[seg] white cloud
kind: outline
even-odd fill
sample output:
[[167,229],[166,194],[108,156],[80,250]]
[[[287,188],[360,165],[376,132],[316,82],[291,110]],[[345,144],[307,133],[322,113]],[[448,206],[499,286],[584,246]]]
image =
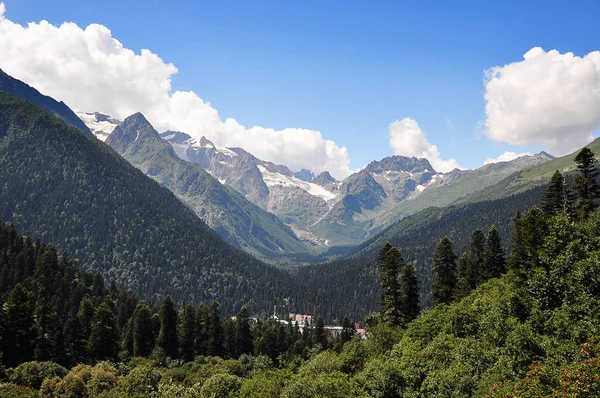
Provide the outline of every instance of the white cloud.
[[502,154],[496,158],[488,158],[484,161],[484,165],[501,162],[507,162],[518,158],[524,156],[530,155],[532,154],[528,152],[518,153],[510,151],[507,151]]
[[110,30],[102,25],[92,24],[83,29],[73,23],[64,23],[57,27],[45,21],[24,26],[14,23],[5,17],[5,5],[0,2],[0,67],[7,73],[35,87],[43,93],[63,101],[73,108],[85,111],[100,111],[121,119],[135,112],[142,112],[159,131],[168,129],[184,131],[196,137],[205,136],[217,145],[242,147],[262,159],[286,165],[293,169],[307,168],[316,173],[326,170],[340,180],[353,172],[349,169],[350,157],[346,148],[337,146],[335,142],[324,139],[319,131],[296,128],[278,130],[257,126],[247,128],[233,119],[221,120],[218,111],[192,91],[172,91],[171,76],[179,71],[174,65],[163,61],[158,55],[144,48],[139,54],[124,47],[117,39],[113,38]]
[[525,53],[522,61],[492,68],[486,71],[485,88],[486,113],[485,134],[494,141],[518,145],[538,144],[547,147],[553,154],[563,155],[589,143],[593,138],[592,133],[600,127],[600,51],[594,51],[582,57],[575,56],[571,53],[562,54],[555,50],[546,52],[542,48],[536,47]]
[[435,170],[441,172],[447,172],[460,167],[455,159],[442,160],[437,146],[427,141],[425,134],[415,120],[411,118],[404,118],[404,119],[390,123],[388,131],[390,140],[389,144],[396,155],[411,156],[428,159]]

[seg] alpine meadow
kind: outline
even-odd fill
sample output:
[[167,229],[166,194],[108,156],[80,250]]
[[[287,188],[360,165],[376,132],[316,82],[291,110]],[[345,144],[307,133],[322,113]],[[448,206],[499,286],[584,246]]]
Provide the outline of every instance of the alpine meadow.
[[596,38],[600,4],[593,0],[507,3],[437,1],[432,3],[344,1],[173,2],[109,1],[101,3],[0,0],[0,396],[10,398],[337,398],[600,397],[600,49]]

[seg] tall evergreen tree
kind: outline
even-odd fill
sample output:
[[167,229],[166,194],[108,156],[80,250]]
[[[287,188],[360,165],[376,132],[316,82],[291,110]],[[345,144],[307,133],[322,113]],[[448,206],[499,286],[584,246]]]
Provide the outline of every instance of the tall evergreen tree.
[[235,323],[236,331],[235,335],[236,337],[236,351],[237,355],[248,354],[252,353],[254,351],[253,342],[253,338],[250,323],[250,319],[248,311],[244,305],[236,317],[236,325]]
[[466,278],[471,288],[474,289],[482,282],[485,264],[485,237],[483,233],[480,229],[476,229],[471,236],[469,251],[469,271]]
[[403,268],[400,276],[401,294],[400,292],[401,310],[405,322],[410,322],[418,316],[420,309],[420,288],[419,281],[416,274],[416,271],[412,263],[407,263]]
[[514,225],[514,230],[512,237],[511,251],[509,255],[508,264],[508,269],[520,278],[522,278],[525,270],[525,264],[527,261],[527,252],[525,238],[525,223],[518,208],[513,219]]
[[472,290],[468,280],[470,273],[470,261],[469,256],[467,252],[463,252],[458,261],[458,268],[457,266],[458,276],[457,283],[453,294],[455,300],[459,300],[467,296],[470,292]]
[[404,265],[404,261],[399,250],[388,242],[382,248],[379,253],[378,259],[379,267],[379,274],[381,287],[380,308],[383,320],[390,323],[392,325],[396,325],[400,324],[401,316],[401,294],[399,272]]
[[196,323],[196,311],[192,305],[187,305],[181,314],[179,326],[180,358],[186,362],[193,361],[195,354]]
[[237,358],[236,337],[235,332],[236,332],[234,320],[227,318],[223,321],[223,347],[222,356],[228,358]]
[[82,329],[82,332],[86,340],[89,340],[91,333],[93,317],[95,312],[94,307],[90,298],[86,296],[81,301],[79,306],[78,317],[79,317]]
[[600,186],[598,185],[597,178],[599,173],[596,167],[597,160],[593,151],[586,147],[581,150],[575,157],[575,161],[577,165],[577,175],[575,178],[574,189],[577,199],[576,211],[580,218],[587,218],[598,206],[598,200],[600,197]]
[[96,308],[92,322],[89,346],[90,357],[96,360],[116,360],[119,349],[119,341],[120,335],[117,326],[116,317],[109,305],[103,302]]
[[313,330],[313,338],[314,344],[320,345],[323,349],[327,349],[328,345],[327,335],[326,334],[324,322],[321,316],[318,317]]
[[151,354],[155,346],[155,336],[152,318],[152,314],[147,304],[142,302],[138,304],[133,315],[133,347],[135,356],[147,357]]
[[504,250],[503,250],[500,236],[495,226],[492,226],[489,231],[487,236],[485,252],[485,257],[484,279],[497,278],[506,272],[506,262]]
[[208,338],[210,322],[209,314],[207,306],[203,303],[199,305],[196,318],[196,336],[195,340],[196,354],[201,355],[208,355]]
[[452,300],[453,292],[457,281],[456,256],[453,251],[452,242],[448,237],[444,237],[440,241],[435,251],[433,262],[434,279],[431,292],[433,304],[448,303]]
[[346,343],[351,340],[354,335],[356,334],[356,330],[354,324],[350,321],[348,317],[344,317],[342,323],[342,330],[340,336],[340,342],[342,345]]
[[65,324],[63,333],[64,337],[64,349],[66,356],[69,360],[69,365],[74,366],[80,363],[84,363],[88,361],[87,348],[87,340],[82,327],[80,318],[74,310],[72,310]]
[[171,358],[178,358],[178,346],[179,348],[177,332],[177,312],[175,308],[175,304],[170,296],[166,296],[161,303],[159,311],[160,325],[160,329],[157,341],[157,346],[163,349],[166,355]]
[[1,342],[3,349],[3,359],[6,365],[11,367],[23,362],[33,359],[33,345],[36,334],[34,324],[32,294],[19,283],[11,291],[4,306],[4,315],[3,324],[5,333]]
[[223,351],[224,335],[223,325],[222,323],[219,303],[216,301],[212,301],[209,314],[208,337],[208,355],[215,356],[222,356]]
[[54,274],[58,267],[58,258],[56,250],[53,246],[46,246],[36,262],[36,269],[34,277],[37,289],[36,296],[36,305],[34,313],[35,322],[35,326],[37,333],[35,352],[35,358],[39,361],[43,361],[56,360],[57,338],[58,329],[56,309],[52,302],[53,286]]
[[571,209],[571,194],[565,179],[563,175],[557,170],[556,170],[544,195],[542,202],[542,209],[547,215],[564,214],[568,214]]

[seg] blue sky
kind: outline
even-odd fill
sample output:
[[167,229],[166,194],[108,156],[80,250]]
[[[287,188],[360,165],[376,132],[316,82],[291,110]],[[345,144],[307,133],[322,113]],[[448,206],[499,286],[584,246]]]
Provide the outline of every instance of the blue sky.
[[481,131],[480,123],[485,119],[484,70],[522,60],[524,53],[535,47],[583,56],[599,48],[597,23],[600,7],[599,1],[451,1],[406,2],[394,1],[242,1],[197,2],[193,1],[42,1],[4,0],[9,20],[21,24],[44,19],[55,25],[70,20],[83,28],[92,22],[105,25],[124,46],[137,52],[146,47],[180,70],[173,78],[173,89],[192,90],[218,110],[222,118],[232,117],[245,126],[261,125],[274,128],[299,127],[320,131],[325,138],[347,147],[353,169],[394,153],[389,144],[388,127],[391,122],[407,117],[414,118],[426,133],[428,141],[437,145],[443,158],[454,157],[463,168],[479,167],[486,158],[498,156],[505,151],[532,152],[544,149],[544,145],[533,143],[520,147],[502,143],[492,143]]

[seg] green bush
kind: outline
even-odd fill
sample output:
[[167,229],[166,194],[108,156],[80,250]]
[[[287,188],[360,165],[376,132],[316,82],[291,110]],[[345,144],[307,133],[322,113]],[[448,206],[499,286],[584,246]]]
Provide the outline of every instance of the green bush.
[[67,370],[63,367],[53,362],[42,362],[32,361],[23,363],[10,371],[9,380],[13,383],[38,390],[45,378],[51,378],[56,376],[63,377],[67,374]]
[[208,379],[201,388],[200,393],[200,397],[213,398],[222,398],[235,397],[240,389],[243,380],[237,376],[226,374],[217,374]]

